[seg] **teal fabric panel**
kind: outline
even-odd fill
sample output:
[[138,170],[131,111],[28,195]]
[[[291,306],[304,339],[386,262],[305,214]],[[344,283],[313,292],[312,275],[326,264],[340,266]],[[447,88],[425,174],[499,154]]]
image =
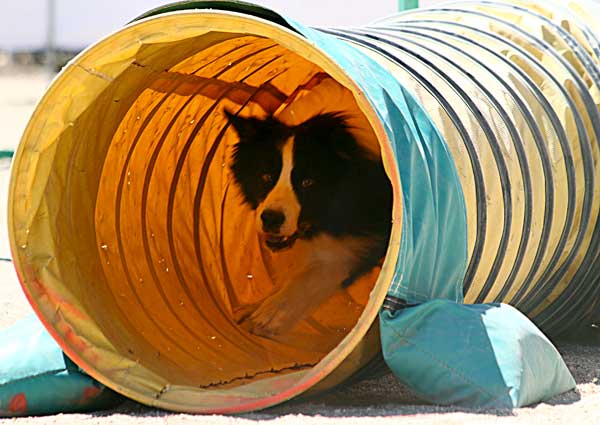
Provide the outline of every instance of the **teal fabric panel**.
[[380,313],[381,333],[384,357],[388,365],[403,382],[425,400],[436,404],[483,408],[512,408],[524,406],[541,401],[574,388],[575,382],[556,348],[532,322],[517,310],[505,304],[465,305],[445,300],[435,300],[392,313],[384,310]]
[[36,317],[32,315],[0,333],[0,417],[39,415],[66,412],[101,410],[115,406],[123,401],[123,398],[85,374],[70,360],[65,356],[60,348]]

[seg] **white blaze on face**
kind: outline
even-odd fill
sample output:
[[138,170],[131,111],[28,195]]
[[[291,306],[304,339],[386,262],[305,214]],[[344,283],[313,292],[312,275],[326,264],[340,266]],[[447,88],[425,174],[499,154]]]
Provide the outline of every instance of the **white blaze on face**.
[[283,213],[286,219],[280,229],[280,236],[292,236],[297,230],[297,225],[301,207],[297,197],[293,189],[291,177],[294,164],[293,158],[294,140],[292,136],[281,146],[282,164],[282,169],[274,187],[257,209],[257,213],[256,217],[258,230],[262,231],[262,221],[260,217],[263,211],[268,210],[275,210]]

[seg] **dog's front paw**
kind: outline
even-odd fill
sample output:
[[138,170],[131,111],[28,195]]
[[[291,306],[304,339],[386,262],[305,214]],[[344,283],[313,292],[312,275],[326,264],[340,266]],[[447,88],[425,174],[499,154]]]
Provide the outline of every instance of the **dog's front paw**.
[[266,337],[270,337],[283,334],[291,329],[295,325],[299,318],[294,312],[294,308],[291,307],[287,301],[279,299],[276,294],[275,296],[268,298],[248,317],[242,323],[243,327],[253,334]]

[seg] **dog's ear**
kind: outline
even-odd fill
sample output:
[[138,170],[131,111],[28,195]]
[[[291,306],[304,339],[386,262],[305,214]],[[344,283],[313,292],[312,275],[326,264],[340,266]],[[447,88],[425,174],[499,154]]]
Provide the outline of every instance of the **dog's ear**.
[[261,119],[253,117],[242,117],[224,108],[224,113],[227,119],[238,135],[241,141],[251,140],[255,139],[265,124],[265,121]]

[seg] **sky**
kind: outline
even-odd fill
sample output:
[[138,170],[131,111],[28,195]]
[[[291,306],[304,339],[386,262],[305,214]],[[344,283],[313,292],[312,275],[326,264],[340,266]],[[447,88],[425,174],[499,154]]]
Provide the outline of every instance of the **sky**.
[[[56,45],[60,47],[78,49],[86,46],[121,27],[133,18],[153,8],[174,1],[164,0],[54,0],[56,5]],[[250,1],[269,7],[309,25],[319,26],[352,25],[361,25],[396,12],[399,1],[394,0],[251,0]],[[0,49],[9,50],[40,48],[45,47],[47,36],[47,13],[49,0],[6,0],[0,18]],[[425,0],[420,3],[429,4],[439,2],[435,0]]]

